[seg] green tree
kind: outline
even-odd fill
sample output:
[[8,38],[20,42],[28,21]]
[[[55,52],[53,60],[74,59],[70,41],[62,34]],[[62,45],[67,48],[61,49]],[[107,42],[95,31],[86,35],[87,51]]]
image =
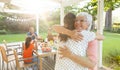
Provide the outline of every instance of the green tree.
[[[94,21],[96,20],[97,12],[98,4],[97,6],[98,0],[91,0],[89,3],[82,8],[79,8],[79,7],[75,5],[66,7],[65,10],[65,12],[70,12],[68,11],[75,13],[75,14],[81,12],[87,12],[93,16],[93,28],[94,26]],[[115,9],[120,7],[120,0],[104,0],[104,9],[106,12],[105,25],[105,29],[107,30],[111,30],[112,22],[112,10],[116,10]]]
[[[112,10],[114,10],[119,7],[120,7],[120,0],[104,0],[104,10],[106,11],[105,24],[105,30],[109,30],[110,32],[112,25]],[[97,1],[99,0],[93,0],[90,2],[85,6],[81,9],[81,11],[85,11],[89,13],[93,16],[93,20],[96,20],[97,10],[97,6],[98,8],[97,4],[98,2]]]
[[71,12],[75,14],[79,13],[80,9],[77,5],[72,5],[70,6],[66,6],[64,11],[65,13],[65,14],[69,12]]
[[119,7],[120,7],[120,0],[104,0],[105,5],[104,3],[105,8],[104,6],[104,8],[106,12],[105,23],[105,30],[107,30],[111,31],[112,27],[112,10],[114,10]]
[[17,6],[9,3],[5,3],[5,4],[4,8],[9,9],[18,9],[19,10],[21,8]]
[[2,20],[4,20],[5,19],[3,15],[2,14],[1,12],[0,15],[0,34],[5,34],[6,32],[6,26]]

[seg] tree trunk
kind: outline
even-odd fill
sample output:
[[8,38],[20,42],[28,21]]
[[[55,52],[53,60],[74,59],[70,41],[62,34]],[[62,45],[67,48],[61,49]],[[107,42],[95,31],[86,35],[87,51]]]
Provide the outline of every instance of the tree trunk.
[[95,21],[92,22],[91,31],[95,30]]
[[105,23],[105,30],[111,31],[112,27],[112,9],[111,8],[106,12]]

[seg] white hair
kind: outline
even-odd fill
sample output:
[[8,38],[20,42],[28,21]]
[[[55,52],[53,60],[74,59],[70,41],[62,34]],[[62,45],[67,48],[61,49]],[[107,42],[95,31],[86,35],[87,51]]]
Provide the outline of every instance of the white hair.
[[88,29],[86,30],[90,31],[92,26],[92,16],[86,12],[79,12],[81,13],[77,14],[77,16],[82,16],[86,17],[87,21],[89,25]]

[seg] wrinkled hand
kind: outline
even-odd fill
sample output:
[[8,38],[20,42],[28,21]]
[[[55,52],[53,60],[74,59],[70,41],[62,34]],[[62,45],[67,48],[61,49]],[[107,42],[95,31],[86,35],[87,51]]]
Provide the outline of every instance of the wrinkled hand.
[[71,55],[72,54],[70,50],[65,46],[63,47],[59,47],[58,52],[59,50],[59,54],[62,56],[59,58],[64,58],[65,57],[69,58]]
[[77,30],[73,30],[75,31],[71,31],[73,32],[70,37],[74,40],[76,41],[80,41],[84,38],[83,37]]
[[104,40],[105,38],[103,35],[97,32],[96,33],[97,38],[96,36],[97,40]]

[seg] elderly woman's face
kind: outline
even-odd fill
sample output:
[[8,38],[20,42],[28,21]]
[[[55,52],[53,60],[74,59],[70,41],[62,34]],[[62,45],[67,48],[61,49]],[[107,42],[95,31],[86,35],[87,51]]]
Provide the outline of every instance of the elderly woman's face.
[[86,30],[88,27],[89,26],[87,21],[86,17],[82,16],[77,16],[75,22],[75,24],[74,25],[77,30],[81,29]]

